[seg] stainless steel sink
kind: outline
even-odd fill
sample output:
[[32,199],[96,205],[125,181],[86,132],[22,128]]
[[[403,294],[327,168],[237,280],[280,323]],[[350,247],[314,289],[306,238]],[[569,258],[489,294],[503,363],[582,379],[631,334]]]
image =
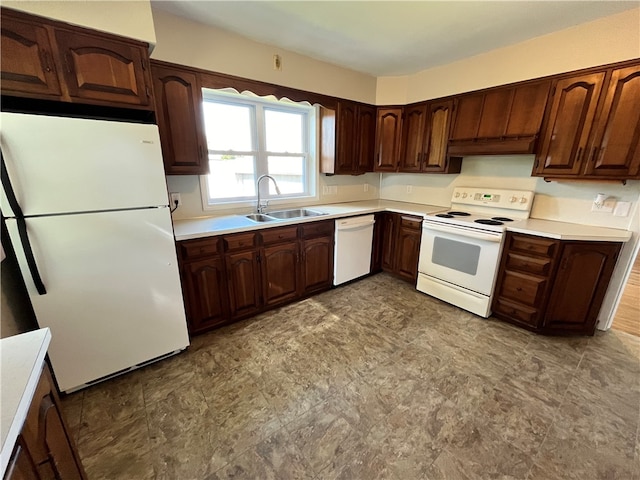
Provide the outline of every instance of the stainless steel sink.
[[245,215],[245,217],[252,221],[257,222],[267,222],[276,221],[277,219],[267,215],[263,214],[247,214],[249,215]]
[[268,216],[273,217],[279,219],[287,219],[307,217],[312,217],[317,216],[326,215],[326,213],[310,209],[306,209],[294,209],[277,211],[268,213]]

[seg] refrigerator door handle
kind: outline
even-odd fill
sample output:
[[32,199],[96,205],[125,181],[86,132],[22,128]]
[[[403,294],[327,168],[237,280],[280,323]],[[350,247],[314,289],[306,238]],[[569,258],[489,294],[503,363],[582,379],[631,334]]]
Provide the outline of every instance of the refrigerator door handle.
[[41,295],[45,295],[47,292],[39,272],[28,235],[26,223],[24,217],[17,217],[16,222],[20,239],[27,264],[37,291]]
[[9,177],[4,158],[4,155],[0,147],[0,178],[2,186],[7,198],[10,207],[13,212],[13,216],[17,218],[22,218],[23,214],[22,210],[18,202],[12,185]]
[[9,204],[14,214],[22,246],[29,269],[37,291],[41,296],[47,293],[38,269],[28,236],[26,222],[10,181],[1,148],[0,151],[0,179]]

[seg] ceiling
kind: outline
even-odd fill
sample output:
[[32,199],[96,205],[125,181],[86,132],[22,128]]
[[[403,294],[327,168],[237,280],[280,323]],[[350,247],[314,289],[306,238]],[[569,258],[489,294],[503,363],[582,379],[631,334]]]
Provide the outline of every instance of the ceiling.
[[176,15],[233,32],[257,41],[375,76],[405,75],[458,60],[640,6],[640,1],[349,1],[252,1],[152,0],[152,6]]

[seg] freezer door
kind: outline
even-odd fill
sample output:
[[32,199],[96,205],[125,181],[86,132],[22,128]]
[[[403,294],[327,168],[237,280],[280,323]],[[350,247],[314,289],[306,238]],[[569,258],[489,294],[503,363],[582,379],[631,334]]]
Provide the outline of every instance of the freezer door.
[[[130,123],[2,112],[0,116],[0,143],[10,182],[25,216],[77,212],[110,210],[160,205],[168,205],[168,200],[158,130],[156,125]],[[13,216],[3,191],[1,199],[2,212],[6,216]]]
[[8,229],[40,327],[50,327],[52,334],[49,354],[60,389],[65,391],[176,350],[185,348],[189,343],[169,212],[167,207],[136,210],[32,218],[27,220],[27,227],[36,262],[47,291],[46,295],[39,295],[30,276],[18,235],[15,220],[7,220]]

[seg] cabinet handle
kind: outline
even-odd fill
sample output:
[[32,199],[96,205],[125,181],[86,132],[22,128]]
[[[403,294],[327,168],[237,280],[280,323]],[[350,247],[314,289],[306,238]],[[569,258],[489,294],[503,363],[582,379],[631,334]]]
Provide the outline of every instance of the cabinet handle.
[[199,145],[198,148],[199,154],[199,158],[202,159],[203,159],[203,149],[202,145]]
[[378,157],[378,166],[381,166],[382,156],[382,143],[381,143],[379,148]]
[[576,163],[579,163],[582,156],[583,149],[584,148],[580,147],[579,148],[576,155],[575,160]]
[[416,162],[419,166],[420,165],[422,156],[422,153],[420,152],[418,153],[417,154]]

